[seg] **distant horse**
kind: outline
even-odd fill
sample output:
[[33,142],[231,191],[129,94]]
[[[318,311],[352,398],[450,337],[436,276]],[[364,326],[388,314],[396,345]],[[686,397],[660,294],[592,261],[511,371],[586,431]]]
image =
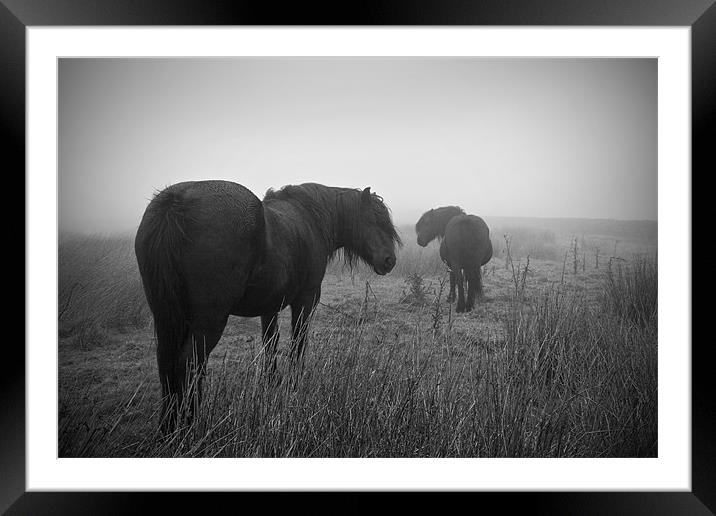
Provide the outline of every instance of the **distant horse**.
[[[451,302],[455,300],[455,287],[457,283],[458,295],[457,312],[469,311],[474,307],[475,295],[482,297],[482,286],[481,267],[491,260],[493,251],[488,227],[482,218],[472,215],[466,215],[463,209],[457,206],[447,206],[430,210],[422,215],[416,225],[417,243],[423,247],[436,238],[441,240],[439,253],[442,260],[447,263],[450,270],[450,292],[447,300]],[[467,303],[465,302],[464,293],[463,278],[467,279],[468,287]]]
[[[206,360],[220,338],[230,315],[261,318],[266,367],[275,370],[278,335],[277,317],[280,311],[290,305],[292,314],[292,334],[291,357],[297,361],[301,356],[306,342],[308,318],[320,299],[321,285],[329,259],[340,249],[346,263],[352,267],[359,259],[370,265],[377,274],[383,275],[392,270],[396,262],[395,247],[402,244],[383,200],[367,188],[363,190],[325,186],[313,183],[284,187],[277,191],[269,190],[262,201],[244,186],[229,181],[198,181],[174,184],[156,194],[147,207],[136,234],[135,251],[146,297],[154,318],[157,341],[157,361],[166,415],[173,403],[182,400],[189,371],[197,371],[199,397]],[[170,412],[168,426],[174,426],[176,414]]]

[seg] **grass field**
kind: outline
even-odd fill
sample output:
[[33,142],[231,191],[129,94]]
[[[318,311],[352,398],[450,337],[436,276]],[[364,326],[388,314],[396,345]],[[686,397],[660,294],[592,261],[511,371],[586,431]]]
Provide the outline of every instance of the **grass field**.
[[[485,297],[471,313],[457,314],[447,302],[447,273],[437,254],[437,242],[424,249],[417,247],[412,227],[400,228],[405,242],[394,272],[381,278],[362,267],[352,271],[332,262],[324,280],[322,298],[312,322],[304,372],[297,380],[282,352],[279,357],[279,382],[267,382],[261,375],[260,320],[232,317],[218,346],[211,355],[204,404],[194,423],[164,437],[158,434],[159,389],[152,324],[137,271],[132,236],[62,235],[59,244],[59,452],[61,457],[215,457],[654,457],[657,452],[657,309],[656,223],[546,219],[486,219],[491,229],[495,254],[484,270]],[[281,316],[281,351],[286,351],[290,316],[287,310]]]

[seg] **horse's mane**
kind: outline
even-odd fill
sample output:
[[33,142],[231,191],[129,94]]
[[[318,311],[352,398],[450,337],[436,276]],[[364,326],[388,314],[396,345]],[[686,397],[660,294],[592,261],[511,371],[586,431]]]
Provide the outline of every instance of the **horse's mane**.
[[331,231],[330,225],[324,223],[336,217],[335,210],[331,209],[332,202],[329,187],[313,183],[307,183],[299,185],[287,185],[278,190],[269,189],[264,196],[264,201],[277,200],[286,201],[298,206],[313,220],[323,222],[316,225],[325,241],[330,244],[333,240],[334,236]]
[[[332,250],[340,244],[344,262],[352,269],[361,258],[358,253],[357,246],[363,229],[360,216],[362,190],[357,189],[327,186],[315,183],[305,183],[298,185],[287,185],[278,190],[269,189],[264,196],[264,201],[281,200],[297,205],[314,221],[323,238]],[[398,246],[403,244],[391,220],[389,210],[381,197],[373,193],[371,199],[378,227],[389,236]],[[332,220],[336,225],[329,224]]]

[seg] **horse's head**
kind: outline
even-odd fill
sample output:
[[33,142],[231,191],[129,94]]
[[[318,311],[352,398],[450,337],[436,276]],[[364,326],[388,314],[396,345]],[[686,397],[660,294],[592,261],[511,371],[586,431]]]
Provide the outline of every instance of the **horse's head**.
[[431,209],[431,210],[423,214],[415,226],[417,237],[417,243],[422,247],[426,247],[437,235],[439,231],[437,220],[434,216],[435,209]]
[[415,228],[417,236],[417,244],[423,247],[427,246],[430,242],[436,238],[442,238],[445,233],[445,228],[448,222],[454,217],[465,213],[461,207],[457,206],[444,206],[438,208],[432,209],[424,213],[418,221]]
[[360,242],[356,250],[361,259],[373,267],[375,272],[380,275],[386,274],[392,270],[396,263],[396,246],[402,245],[400,238],[393,224],[387,207],[380,196],[371,193],[370,187],[363,189],[360,195],[359,225],[360,229]]

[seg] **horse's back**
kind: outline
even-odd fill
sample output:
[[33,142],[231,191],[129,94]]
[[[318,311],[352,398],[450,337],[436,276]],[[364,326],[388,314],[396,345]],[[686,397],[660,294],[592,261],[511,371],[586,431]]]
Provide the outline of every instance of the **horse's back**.
[[148,206],[138,229],[136,241],[137,249],[141,248],[145,240],[152,238],[152,233],[156,232],[163,225],[172,224],[177,232],[181,233],[186,249],[197,248],[205,246],[216,254],[236,251],[231,248],[242,243],[251,243],[257,246],[263,242],[264,222],[262,203],[251,191],[239,184],[227,181],[212,180],[175,183],[156,194]]
[[454,217],[448,222],[445,232],[445,243],[446,249],[452,260],[458,262],[464,267],[475,264],[482,265],[486,264],[492,257],[492,245],[489,233],[489,228],[482,218],[474,215],[459,215]]
[[[265,243],[265,229],[262,203],[251,191],[239,184],[227,181],[197,181],[177,183],[159,192],[150,203],[140,225],[135,243],[140,270],[145,285],[152,282],[151,270],[171,265],[175,270],[176,281],[181,281],[188,304],[187,309],[196,312],[209,307],[230,305],[241,292],[237,292],[261,258]],[[162,255],[174,257],[171,263],[162,264]],[[150,305],[160,303],[163,299],[150,300]]]

